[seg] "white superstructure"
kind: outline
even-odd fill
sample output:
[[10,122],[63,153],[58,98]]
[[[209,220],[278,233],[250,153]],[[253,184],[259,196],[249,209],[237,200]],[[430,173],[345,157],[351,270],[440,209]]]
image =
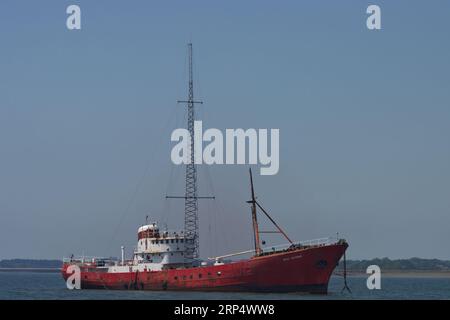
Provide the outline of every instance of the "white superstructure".
[[163,268],[174,268],[182,266],[184,263],[185,242],[186,240],[182,231],[178,232],[160,231],[156,223],[153,223],[142,226],[138,229],[138,241],[137,248],[134,253],[134,264],[145,264],[150,270],[160,270]]
[[157,223],[149,223],[138,228],[138,241],[137,246],[133,253],[133,258],[130,260],[124,260],[125,251],[123,245],[121,248],[121,261],[101,258],[90,258],[84,257],[80,259],[73,258],[67,259],[69,262],[83,264],[94,267],[107,269],[107,272],[112,272],[116,273],[125,272],[159,271],[165,269],[173,269],[185,266],[185,247],[186,241],[190,241],[185,236],[183,231],[178,232],[168,231],[160,231]]

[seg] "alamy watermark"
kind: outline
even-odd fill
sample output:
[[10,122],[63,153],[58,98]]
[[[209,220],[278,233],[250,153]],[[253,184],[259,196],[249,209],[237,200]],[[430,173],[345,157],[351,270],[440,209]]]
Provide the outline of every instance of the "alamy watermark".
[[377,289],[377,290],[381,289],[381,270],[379,266],[377,265],[371,265],[367,267],[366,272],[366,273],[371,275],[367,278],[366,284],[368,289],[371,290]]
[[366,12],[371,15],[367,18],[366,23],[366,25],[369,30],[380,30],[381,28],[381,8],[377,5],[369,5],[366,11]]
[[66,20],[66,26],[68,30],[80,30],[81,28],[81,8],[77,5],[71,5],[67,7],[66,12],[69,15]]
[[[193,138],[194,148],[194,163],[211,165],[214,164],[261,164],[260,175],[274,175],[278,173],[279,169],[279,129],[270,129],[270,135],[268,129],[226,129],[224,135],[220,129],[210,128],[203,132],[202,121],[194,121],[194,137],[191,137],[190,133],[187,129],[181,128],[174,130],[171,135],[171,141],[179,142],[172,148],[171,155],[171,159],[174,164],[178,165],[191,163],[191,143]],[[269,137],[270,139],[270,153],[269,150]]]
[[[81,10],[80,6],[76,5],[69,5],[66,9],[66,14],[70,15],[66,18],[66,25],[67,29],[72,30],[81,30]],[[366,20],[366,25],[369,30],[381,30],[381,10],[380,6],[371,4],[366,8],[366,13],[370,15]]]
[[66,284],[67,288],[71,290],[76,289],[81,289],[81,271],[79,266],[77,265],[69,265],[66,270],[66,274],[71,275],[66,279]]

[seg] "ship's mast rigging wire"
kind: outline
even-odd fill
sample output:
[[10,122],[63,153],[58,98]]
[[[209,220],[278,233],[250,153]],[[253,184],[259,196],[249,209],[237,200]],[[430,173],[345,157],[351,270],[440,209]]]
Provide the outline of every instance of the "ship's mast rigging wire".
[[[256,199],[254,188],[252,171],[249,167],[250,184],[251,190],[251,200],[247,201],[247,203],[251,204],[252,217],[254,236],[254,243],[255,251],[256,255],[260,255],[262,252],[260,242],[260,237],[259,237],[261,233],[281,233],[289,242],[292,246],[294,243],[288,236],[284,230],[279,226],[269,214],[260,204]],[[277,231],[260,231],[257,219],[257,208],[259,208],[276,228],[279,230]]]
[[166,131],[170,125],[176,114],[177,106],[174,106],[166,122],[160,131],[158,138],[156,140],[157,142],[155,148],[151,154],[146,162],[147,164],[140,178],[136,184],[124,210],[121,216],[112,233],[111,237],[108,242],[107,247],[107,251],[109,251],[121,227],[126,216],[128,215],[132,205],[136,199],[137,196],[145,180],[148,175],[153,164],[155,159],[155,156],[160,153],[160,149],[162,148],[163,144],[163,139],[165,136]]

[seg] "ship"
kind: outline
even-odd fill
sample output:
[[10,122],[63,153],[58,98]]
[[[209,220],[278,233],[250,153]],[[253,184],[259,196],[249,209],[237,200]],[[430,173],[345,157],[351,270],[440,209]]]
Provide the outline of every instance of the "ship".
[[[345,265],[345,253],[349,243],[344,239],[331,237],[297,242],[293,241],[262,206],[255,195],[252,172],[249,168],[251,200],[247,201],[251,209],[254,249],[228,254],[201,260],[199,254],[198,200],[215,197],[199,197],[197,191],[197,169],[194,160],[194,152],[191,152],[191,161],[186,164],[186,187],[184,196],[167,196],[165,197],[183,199],[185,203],[184,222],[184,229],[179,231],[170,231],[160,228],[157,222],[147,222],[137,228],[137,245],[130,259],[125,259],[124,246],[121,247],[121,258],[75,257],[64,258],[61,270],[64,281],[70,281],[75,268],[79,271],[80,289],[135,290],[210,291],[249,292],[303,292],[327,295],[329,279],[343,256]],[[178,102],[187,104],[188,120],[188,129],[193,137],[195,113],[194,104],[203,102],[194,100],[192,52],[192,43],[188,44],[189,68],[188,99]],[[287,244],[271,247],[265,247],[265,242],[260,240],[260,235],[265,232],[279,233],[287,240]],[[260,231],[258,221],[258,214],[263,214],[276,228],[272,231]],[[191,149],[195,150],[192,138]]]

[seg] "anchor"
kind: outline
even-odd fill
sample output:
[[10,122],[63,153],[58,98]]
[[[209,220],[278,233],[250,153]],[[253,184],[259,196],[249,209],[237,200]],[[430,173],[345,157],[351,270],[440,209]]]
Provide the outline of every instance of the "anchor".
[[344,271],[343,275],[344,279],[344,286],[340,293],[342,293],[346,290],[350,293],[352,293],[347,283],[347,276],[346,259],[346,253],[344,250],[344,261],[343,259],[344,267]]

